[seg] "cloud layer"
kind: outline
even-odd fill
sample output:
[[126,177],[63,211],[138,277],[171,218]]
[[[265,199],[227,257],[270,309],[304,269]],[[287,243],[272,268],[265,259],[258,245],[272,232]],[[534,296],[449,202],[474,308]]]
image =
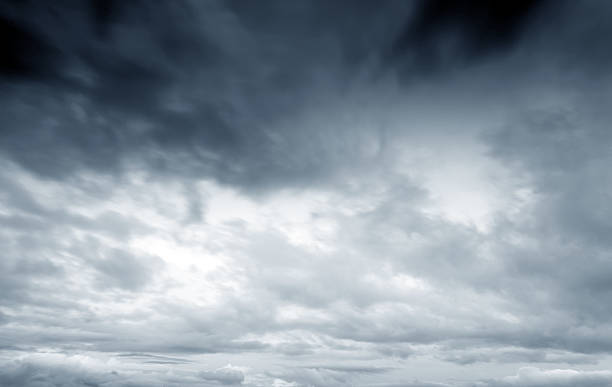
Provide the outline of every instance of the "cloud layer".
[[610,299],[612,268],[609,239],[612,229],[609,121],[611,7],[601,1],[516,1],[329,2],[66,1],[3,2],[0,7],[3,53],[0,66],[0,240],[0,384],[10,386],[129,386],[162,385],[235,386],[603,386],[612,384]]

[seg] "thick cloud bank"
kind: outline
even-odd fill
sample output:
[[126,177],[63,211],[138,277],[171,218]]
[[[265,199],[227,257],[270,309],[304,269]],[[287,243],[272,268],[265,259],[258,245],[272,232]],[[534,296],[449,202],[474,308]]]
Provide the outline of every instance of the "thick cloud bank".
[[606,1],[251,1],[6,1],[0,2],[0,365],[1,386],[378,386],[612,386],[612,207],[611,56],[612,8]]

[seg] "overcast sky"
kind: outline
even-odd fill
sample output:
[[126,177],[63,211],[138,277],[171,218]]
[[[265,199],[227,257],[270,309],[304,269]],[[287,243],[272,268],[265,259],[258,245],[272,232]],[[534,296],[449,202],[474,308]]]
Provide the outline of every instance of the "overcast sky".
[[612,386],[612,32],[612,5],[609,1],[447,0],[400,1],[14,0],[0,3],[0,386],[82,386],[409,387]]

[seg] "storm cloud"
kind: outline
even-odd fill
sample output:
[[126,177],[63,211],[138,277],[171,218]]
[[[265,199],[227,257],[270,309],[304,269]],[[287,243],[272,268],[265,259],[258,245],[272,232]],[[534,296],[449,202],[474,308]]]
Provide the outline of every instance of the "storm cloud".
[[612,7],[605,1],[281,1],[43,1],[0,1],[0,337],[0,384],[8,386],[443,386],[612,386],[612,269],[611,80]]

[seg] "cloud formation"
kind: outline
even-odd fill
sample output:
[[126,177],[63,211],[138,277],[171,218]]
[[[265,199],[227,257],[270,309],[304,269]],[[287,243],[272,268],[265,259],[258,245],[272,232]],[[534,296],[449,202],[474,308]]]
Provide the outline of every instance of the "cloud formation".
[[0,29],[3,45],[0,66],[0,238],[0,384],[10,386],[240,385],[245,386],[602,386],[611,384],[610,241],[612,226],[609,123],[611,7],[604,2],[530,1],[492,3],[483,1],[286,2],[182,1],[64,1],[8,1],[0,3]]

